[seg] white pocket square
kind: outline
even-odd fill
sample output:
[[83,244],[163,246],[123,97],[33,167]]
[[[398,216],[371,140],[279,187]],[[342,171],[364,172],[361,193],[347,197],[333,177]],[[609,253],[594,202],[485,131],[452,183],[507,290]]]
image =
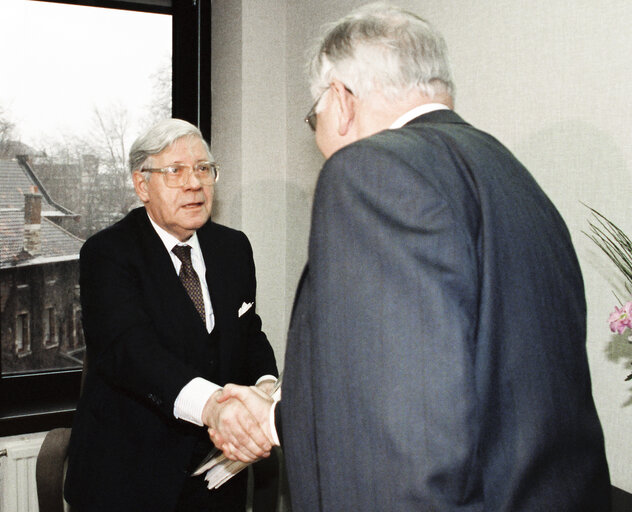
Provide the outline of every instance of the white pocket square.
[[240,317],[244,315],[253,305],[254,304],[253,302],[247,303],[244,302],[241,306],[238,311],[238,317]]

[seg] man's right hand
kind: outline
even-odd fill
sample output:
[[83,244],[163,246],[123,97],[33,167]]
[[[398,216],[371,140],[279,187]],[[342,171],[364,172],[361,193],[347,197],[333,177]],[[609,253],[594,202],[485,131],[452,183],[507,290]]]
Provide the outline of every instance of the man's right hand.
[[257,418],[249,411],[244,403],[231,395],[226,395],[219,389],[208,400],[203,410],[202,419],[204,423],[208,428],[210,438],[218,448],[222,450],[225,456],[232,460],[238,460],[249,463],[270,455],[270,451],[272,447],[272,441],[265,432]]

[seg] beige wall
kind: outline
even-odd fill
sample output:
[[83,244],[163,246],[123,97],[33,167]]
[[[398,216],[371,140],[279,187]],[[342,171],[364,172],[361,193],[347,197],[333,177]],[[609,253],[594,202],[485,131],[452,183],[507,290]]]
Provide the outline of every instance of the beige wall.
[[[624,338],[611,335],[605,321],[615,302],[610,289],[621,287],[616,272],[581,233],[587,228],[584,202],[604,212],[632,235],[629,200],[632,195],[632,78],[631,74],[632,38],[632,3],[627,0],[594,1],[508,0],[402,0],[398,3],[428,18],[446,35],[457,85],[456,109],[467,121],[495,135],[524,162],[561,211],[573,236],[585,277],[589,316],[588,348],[595,397],[604,428],[613,484],[632,492],[632,469],[628,466],[632,447],[632,388],[623,380],[631,369],[632,347]],[[253,242],[259,283],[258,308],[281,363],[288,319],[297,280],[304,263],[313,188],[322,160],[302,119],[311,104],[303,69],[305,54],[322,23],[333,20],[363,2],[344,0],[213,0],[213,152],[222,165],[216,220],[244,230]]]

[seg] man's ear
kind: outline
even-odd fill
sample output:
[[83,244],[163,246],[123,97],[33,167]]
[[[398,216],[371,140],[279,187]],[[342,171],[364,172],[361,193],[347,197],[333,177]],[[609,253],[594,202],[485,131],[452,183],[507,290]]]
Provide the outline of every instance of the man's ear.
[[132,178],[135,191],[140,200],[144,203],[148,202],[149,200],[148,183],[142,173],[137,171],[133,171]]
[[341,137],[347,135],[355,117],[356,101],[355,97],[346,87],[343,83],[338,80],[333,80],[330,86],[332,88],[334,95],[335,106],[338,111],[338,133]]

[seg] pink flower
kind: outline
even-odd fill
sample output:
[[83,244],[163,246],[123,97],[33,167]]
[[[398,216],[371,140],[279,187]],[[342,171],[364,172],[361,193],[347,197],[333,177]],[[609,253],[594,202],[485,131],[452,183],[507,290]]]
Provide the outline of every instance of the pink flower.
[[632,301],[626,303],[621,309],[615,306],[615,310],[610,315],[608,321],[609,322],[611,331],[621,334],[628,328],[632,329]]

